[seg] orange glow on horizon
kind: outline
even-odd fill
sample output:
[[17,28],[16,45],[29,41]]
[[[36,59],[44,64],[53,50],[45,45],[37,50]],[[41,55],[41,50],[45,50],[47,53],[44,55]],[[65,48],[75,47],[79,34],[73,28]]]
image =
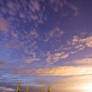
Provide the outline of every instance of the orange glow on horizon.
[[92,83],[87,82],[89,83],[84,84],[80,87],[83,92],[92,92]]

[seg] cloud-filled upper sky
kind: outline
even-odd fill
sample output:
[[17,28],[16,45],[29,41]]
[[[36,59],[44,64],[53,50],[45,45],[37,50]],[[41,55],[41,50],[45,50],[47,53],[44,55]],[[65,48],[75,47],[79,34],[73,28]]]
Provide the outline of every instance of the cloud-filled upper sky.
[[5,87],[5,84],[9,83],[12,85],[16,85],[17,82],[21,82],[24,85],[28,85],[38,87],[44,87],[51,86],[52,88],[52,92],[56,90],[58,92],[69,92],[67,91],[74,92],[81,91],[86,92],[89,88],[91,92],[90,86],[92,86],[92,1],[90,0],[0,0],[0,85],[4,84],[3,87],[0,87],[0,90],[6,90],[3,92],[14,92],[14,89]]

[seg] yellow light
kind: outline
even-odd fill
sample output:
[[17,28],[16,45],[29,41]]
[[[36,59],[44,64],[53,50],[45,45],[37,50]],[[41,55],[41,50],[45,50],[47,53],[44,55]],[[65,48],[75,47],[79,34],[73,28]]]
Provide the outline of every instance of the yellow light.
[[85,92],[92,92],[92,83],[88,83],[82,86],[82,90]]

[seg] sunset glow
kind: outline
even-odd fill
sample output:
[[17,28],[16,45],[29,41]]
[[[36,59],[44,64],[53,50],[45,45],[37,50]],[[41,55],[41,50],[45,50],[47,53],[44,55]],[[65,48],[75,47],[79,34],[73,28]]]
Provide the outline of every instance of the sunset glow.
[[42,91],[47,92],[47,89],[51,90],[51,92],[92,92],[92,0],[0,0],[0,92],[16,92],[18,82],[21,86],[21,90],[25,90],[26,85],[27,87],[27,91],[29,87],[30,88],[30,92],[38,92]]
[[92,83],[85,83],[87,84],[82,84],[84,85],[80,88],[84,91],[82,92],[92,92]]

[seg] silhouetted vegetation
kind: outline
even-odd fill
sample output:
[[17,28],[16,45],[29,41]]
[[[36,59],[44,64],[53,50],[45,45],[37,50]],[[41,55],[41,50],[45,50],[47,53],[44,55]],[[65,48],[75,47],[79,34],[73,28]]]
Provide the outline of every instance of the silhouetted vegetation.
[[[23,91],[21,89],[21,83],[18,83],[17,86],[17,92],[24,92],[29,92],[29,86],[27,84],[25,89],[24,87],[23,90]],[[44,88],[42,88],[40,92],[45,92]],[[49,90],[51,90],[49,86],[47,92],[52,92]]]

